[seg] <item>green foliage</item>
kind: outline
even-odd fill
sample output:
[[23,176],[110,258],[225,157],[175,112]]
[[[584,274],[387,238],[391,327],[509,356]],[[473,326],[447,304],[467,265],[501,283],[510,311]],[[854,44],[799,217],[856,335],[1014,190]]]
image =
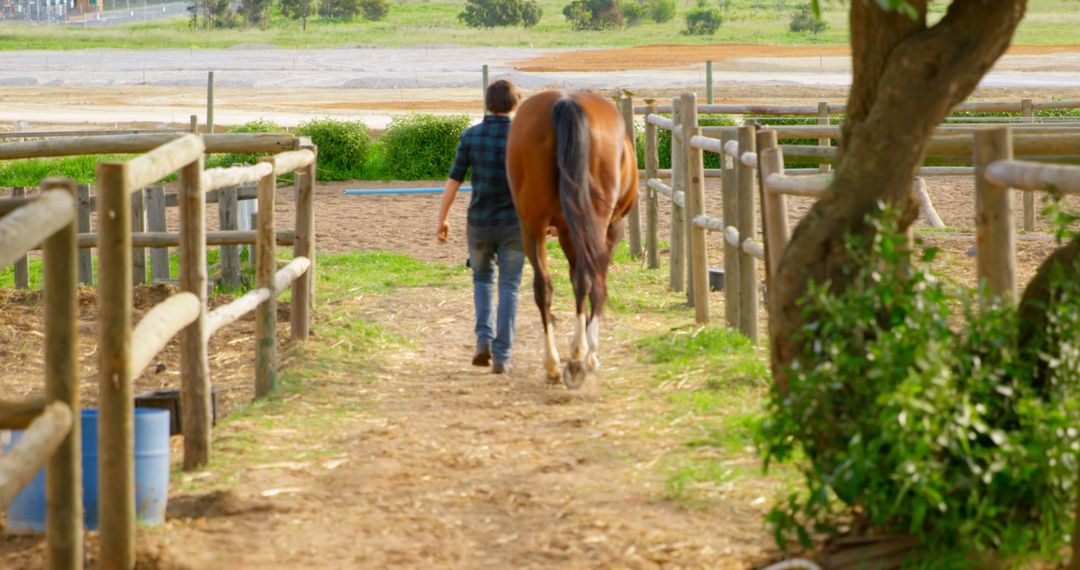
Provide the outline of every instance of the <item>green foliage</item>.
[[625,0],[620,3],[620,11],[626,27],[638,26],[647,13],[647,8],[640,2],[636,0]]
[[563,8],[563,14],[575,30],[603,30],[623,27],[624,22],[623,15],[618,0],[575,0]]
[[122,160],[126,157],[116,156],[75,156],[67,157],[0,161],[0,187],[37,187],[43,179],[56,176],[70,178],[82,183],[92,183],[95,178],[95,165],[98,160]]
[[722,14],[718,8],[707,6],[705,0],[699,0],[697,7],[688,11],[685,17],[686,27],[683,33],[686,35],[714,35],[719,29],[723,20]]
[[318,179],[323,181],[336,180],[353,180],[361,177],[367,162],[371,139],[367,128],[362,121],[344,121],[327,118],[308,121],[299,125],[296,131],[297,135],[308,136],[318,148]]
[[[658,161],[658,168],[664,169],[671,168],[671,149],[672,135],[670,131],[663,129],[658,129],[657,135]],[[700,115],[697,123],[701,126],[736,126],[736,122],[728,115]],[[636,137],[638,164],[644,167],[645,161],[645,139],[643,129],[639,129]],[[703,154],[704,168],[720,168],[722,157],[716,153],[707,152]]]
[[536,0],[468,0],[464,10],[458,14],[458,19],[468,26],[476,28],[483,27],[488,28],[521,25],[528,28],[538,23],[542,15],[542,10]]
[[359,5],[365,20],[372,21],[379,21],[384,19],[390,12],[390,4],[385,0],[359,0]]
[[321,17],[329,19],[344,20],[351,20],[360,14],[361,10],[360,0],[320,0],[318,8],[318,12]]
[[[213,155],[206,166],[213,167],[227,167],[233,164],[254,164],[260,156],[266,156],[266,154],[246,153],[227,153]],[[233,133],[283,133],[287,130],[268,119],[259,119],[231,127],[226,132]]]
[[828,28],[828,24],[815,15],[810,5],[804,5],[792,15],[789,26],[789,31],[797,33],[809,32],[813,34],[817,34]]
[[665,23],[673,19],[677,13],[677,9],[675,0],[648,0],[646,4],[649,10],[649,17],[656,23],[660,24]]
[[446,177],[454,160],[456,150],[461,134],[469,124],[469,118],[465,116],[438,116],[426,114],[396,116],[380,137],[386,173],[392,178],[403,180],[438,179]]
[[262,29],[267,29],[270,18],[270,14],[271,0],[244,0],[241,5],[240,12],[244,19],[246,26]]
[[315,14],[315,0],[279,0],[279,5],[282,15],[295,20],[302,20],[306,23],[306,19]]
[[[802,307],[806,325],[797,338],[803,347],[789,370],[789,393],[774,392],[761,433],[766,462],[796,461],[805,478],[805,488],[777,504],[768,518],[782,546],[793,533],[805,545],[813,532],[837,532],[839,521],[862,530],[916,535],[921,543],[909,563],[931,564],[935,568],[971,568],[971,556],[994,551],[1009,560],[1035,551],[1053,558],[1070,531],[1080,433],[1075,427],[1079,418],[1075,386],[1080,374],[1075,339],[1080,332],[1080,288],[1072,278],[1080,267],[1060,268],[1048,308],[1047,354],[1029,355],[1020,344],[1016,309],[1009,305],[974,306],[971,300],[986,294],[948,285],[919,264],[908,264],[905,237],[898,232],[894,212],[867,219],[877,229],[872,239],[848,237],[851,283],[838,293],[828,283],[812,284]],[[1031,380],[1038,363],[1049,369],[1050,383],[1040,386]],[[952,325],[952,315],[963,315],[964,323]],[[929,249],[923,261],[931,261],[935,252]]]

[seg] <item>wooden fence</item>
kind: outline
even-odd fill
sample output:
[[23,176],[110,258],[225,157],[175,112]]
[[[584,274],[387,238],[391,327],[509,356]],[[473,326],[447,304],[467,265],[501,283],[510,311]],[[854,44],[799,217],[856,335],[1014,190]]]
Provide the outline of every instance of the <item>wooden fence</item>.
[[[646,223],[644,237],[648,267],[659,268],[657,225],[659,194],[668,197],[671,205],[670,268],[669,284],[673,291],[685,291],[698,323],[709,323],[707,232],[721,232],[724,240],[725,322],[757,341],[760,300],[757,262],[765,261],[766,277],[772,274],[790,234],[785,196],[816,196],[825,191],[833,175],[816,169],[784,169],[785,158],[795,156],[801,162],[831,162],[835,157],[835,147],[778,144],[778,138],[802,138],[839,139],[838,126],[782,126],[700,127],[697,120],[699,112],[809,112],[810,108],[697,105],[695,94],[689,93],[674,99],[670,106],[648,105],[640,109],[645,113],[645,196]],[[996,166],[984,177],[981,157],[992,150],[979,151],[990,132],[1013,132],[1008,151],[1032,160],[1080,159],[1080,126],[1023,124],[990,131],[986,125],[942,125],[931,139],[927,156],[971,161],[972,167],[921,167],[919,175],[967,175],[977,177],[977,230],[979,278],[986,278],[995,294],[1014,289],[1014,229],[1004,230],[1002,224],[1012,224],[1007,193],[988,194],[982,188],[1002,184],[1000,171],[1023,172],[1025,186],[1014,180],[1007,184],[1028,190],[1050,179],[1066,185],[1078,167],[1051,165]],[[671,185],[664,184],[658,166],[658,129],[673,131]],[[704,211],[706,177],[720,176],[723,210],[721,218],[711,217]],[[916,186],[924,214],[934,225],[941,225],[923,186]],[[722,168],[712,172],[703,168],[703,152],[722,155]],[[1034,228],[1033,198],[1025,197],[1024,227]],[[1008,104],[971,104],[972,110],[1012,110]],[[760,210],[762,240],[758,241],[756,210]],[[1026,100],[1020,105],[1027,110],[1040,105]],[[657,114],[666,110],[671,112],[670,119]],[[1072,109],[1073,102],[1059,103]]]
[[45,358],[45,399],[0,404],[0,429],[26,429],[22,437],[0,461],[0,509],[5,509],[47,462],[47,537],[46,554],[49,568],[79,568],[82,564],[81,436],[78,418],[80,414],[76,340],[78,316],[75,270],[76,235],[75,184],[61,180],[47,180],[42,185],[44,191],[36,198],[16,198],[0,202],[0,264],[12,263],[36,244],[44,242]]
[[[45,225],[18,213],[31,208],[60,208],[58,193],[49,189],[38,198],[0,201],[0,213],[15,212],[0,221],[0,263],[8,263],[41,239],[39,233],[66,223],[68,241],[63,262],[53,263],[52,238],[45,245],[47,346],[68,351],[62,358],[46,355],[47,375],[63,372],[63,390],[47,388],[49,401],[63,399],[63,411],[29,403],[0,409],[0,427],[25,427],[26,420],[35,418],[27,435],[40,433],[33,428],[39,421],[57,423],[65,412],[68,426],[77,436],[78,384],[75,376],[76,268],[75,249],[82,245],[97,247],[99,254],[98,306],[99,456],[99,478],[101,565],[107,568],[133,568],[135,534],[133,400],[132,383],[172,337],[179,335],[181,347],[181,402],[184,430],[184,465],[187,470],[205,465],[209,460],[211,428],[210,380],[207,353],[210,336],[248,312],[256,312],[256,398],[264,397],[274,389],[276,376],[276,297],[283,289],[293,286],[291,336],[296,341],[308,339],[314,283],[314,190],[316,149],[309,140],[277,135],[170,135],[164,139],[155,134],[50,141],[50,146],[24,142],[0,144],[0,156],[6,158],[126,152],[145,153],[126,162],[101,162],[97,167],[99,233],[76,236],[75,184],[70,181],[50,182],[42,187],[64,186],[71,215],[53,215]],[[255,182],[260,207],[255,232],[217,232],[218,243],[255,243],[256,289],[213,311],[207,311],[207,243],[211,241],[204,227],[207,192]],[[132,321],[132,250],[135,245],[179,245],[181,291],[149,310],[134,328]],[[54,523],[77,534],[56,534],[71,549],[79,549],[80,556],[50,556],[50,568],[81,568],[81,512],[69,507],[81,503],[78,443],[73,443],[74,469],[49,469],[50,480],[63,479],[48,488],[50,542]],[[180,209],[180,233],[158,233],[143,242],[133,240],[131,195],[178,170],[180,181],[177,202]],[[296,172],[297,226],[291,238],[295,258],[279,271],[274,250],[281,240],[274,227],[274,204],[277,176]],[[205,152],[281,152],[254,165],[203,170]],[[54,267],[61,267],[66,301],[56,303]],[[77,500],[61,513],[53,510],[54,500],[69,500],[73,492]],[[50,340],[49,326],[63,327],[63,342]],[[41,463],[28,470],[32,477]]]

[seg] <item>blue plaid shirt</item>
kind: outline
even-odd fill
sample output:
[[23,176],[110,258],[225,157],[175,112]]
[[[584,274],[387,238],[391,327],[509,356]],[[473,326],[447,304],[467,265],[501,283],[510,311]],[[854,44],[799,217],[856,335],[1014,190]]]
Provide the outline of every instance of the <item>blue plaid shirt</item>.
[[472,168],[472,194],[466,220],[470,226],[483,227],[505,227],[518,225],[518,218],[512,199],[506,173],[506,144],[511,122],[509,116],[487,115],[481,123],[466,130],[461,137],[449,178],[463,182],[467,171]]

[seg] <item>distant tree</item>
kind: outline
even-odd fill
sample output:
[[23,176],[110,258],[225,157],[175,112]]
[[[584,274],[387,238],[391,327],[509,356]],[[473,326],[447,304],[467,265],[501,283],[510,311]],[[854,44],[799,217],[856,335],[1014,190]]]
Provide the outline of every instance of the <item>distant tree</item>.
[[302,29],[306,31],[306,24],[308,17],[315,13],[316,4],[315,0],[279,0],[279,6],[283,15],[295,20],[300,20]]
[[637,0],[625,0],[620,3],[620,11],[626,27],[630,27],[639,25],[646,14],[648,10],[642,3]]
[[321,0],[318,7],[318,12],[320,16],[330,19],[341,19],[345,20],[355,18],[361,11],[360,5],[358,0]]
[[542,9],[535,0],[468,0],[464,10],[458,15],[458,19],[468,26],[476,28],[483,27],[498,27],[522,25],[527,28],[537,24],[542,16]]
[[536,0],[527,0],[523,2],[522,15],[522,25],[526,28],[530,28],[536,25],[542,18],[543,12],[542,8]]
[[676,4],[675,0],[651,0],[648,5],[649,9],[649,15],[652,20],[657,23],[664,23],[673,19],[677,12]]
[[797,33],[808,32],[816,34],[827,29],[828,24],[814,14],[811,6],[808,4],[803,6],[793,14],[789,26],[789,31]]
[[576,30],[601,30],[623,27],[624,19],[618,0],[575,0],[564,7],[563,14]]
[[686,35],[713,35],[720,28],[722,21],[722,16],[719,9],[707,5],[705,0],[698,0],[698,4],[696,8],[690,10],[685,16],[686,22],[686,28],[683,33]]
[[360,0],[359,4],[365,20],[374,21],[378,21],[383,19],[389,14],[390,8],[390,4],[385,0]]
[[269,9],[271,5],[271,0],[244,0],[241,9],[245,27],[258,27],[264,30],[267,26],[269,21]]

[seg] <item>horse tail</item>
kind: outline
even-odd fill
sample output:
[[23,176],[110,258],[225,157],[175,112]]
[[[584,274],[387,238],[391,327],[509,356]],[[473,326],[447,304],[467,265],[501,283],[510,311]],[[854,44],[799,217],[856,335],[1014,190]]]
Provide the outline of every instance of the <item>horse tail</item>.
[[590,135],[588,118],[580,104],[569,98],[563,98],[555,103],[552,110],[552,122],[556,139],[556,160],[559,177],[558,185],[560,202],[577,255],[573,278],[584,285],[583,291],[588,292],[604,267],[605,244],[594,212],[591,198],[589,165],[590,147]]

